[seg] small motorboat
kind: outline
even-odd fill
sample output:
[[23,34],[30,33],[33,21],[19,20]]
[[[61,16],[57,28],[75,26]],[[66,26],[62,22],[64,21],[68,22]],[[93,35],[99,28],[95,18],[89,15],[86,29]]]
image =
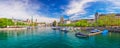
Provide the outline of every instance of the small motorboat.
[[68,32],[70,31],[66,28],[61,28],[60,31]]
[[92,30],[89,32],[92,33],[100,32],[100,30],[96,29]]
[[88,35],[80,32],[79,32],[74,35],[77,37],[88,37]]
[[34,27],[29,26],[25,28],[29,29],[32,29]]
[[59,30],[61,28],[57,27],[52,27],[53,30]]
[[106,29],[102,31],[102,34],[108,34],[109,31]]

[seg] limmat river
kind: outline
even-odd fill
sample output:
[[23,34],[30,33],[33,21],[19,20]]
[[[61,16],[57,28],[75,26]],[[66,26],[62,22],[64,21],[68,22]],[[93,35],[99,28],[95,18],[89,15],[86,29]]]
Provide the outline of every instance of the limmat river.
[[103,34],[105,35],[101,34],[85,38],[76,37],[75,34],[75,32],[67,32],[69,33],[62,32],[58,30],[53,30],[50,28],[41,28],[39,29],[32,29],[34,30],[30,29],[28,30],[12,31],[0,31],[0,48],[120,48],[120,33],[113,33],[109,32],[108,34]]

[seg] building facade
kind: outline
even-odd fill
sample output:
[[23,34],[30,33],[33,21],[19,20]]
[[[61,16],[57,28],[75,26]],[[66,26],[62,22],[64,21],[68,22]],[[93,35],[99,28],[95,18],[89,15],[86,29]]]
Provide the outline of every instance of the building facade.
[[64,24],[70,24],[72,22],[70,20],[66,20],[65,19]]
[[101,14],[100,13],[99,18],[102,16],[106,16],[107,17],[106,15],[115,15],[114,19],[115,18],[120,18],[120,14]]
[[64,22],[64,17],[62,15],[60,18],[60,22],[58,23],[63,24]]

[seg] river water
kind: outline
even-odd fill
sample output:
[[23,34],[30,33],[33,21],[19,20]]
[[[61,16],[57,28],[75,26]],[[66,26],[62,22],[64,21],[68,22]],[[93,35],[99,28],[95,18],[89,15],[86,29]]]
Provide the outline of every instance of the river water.
[[75,34],[75,32],[67,32],[69,33],[62,32],[58,30],[53,30],[50,28],[42,28],[38,29],[31,29],[27,30],[13,31],[0,31],[0,48],[120,48],[120,33],[113,33],[109,32],[108,34],[101,34],[85,38],[76,37]]

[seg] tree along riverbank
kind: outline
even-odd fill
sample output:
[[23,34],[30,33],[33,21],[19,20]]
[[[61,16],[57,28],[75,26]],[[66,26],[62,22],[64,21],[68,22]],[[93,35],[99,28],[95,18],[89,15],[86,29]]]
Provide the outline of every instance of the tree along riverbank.
[[14,19],[2,18],[0,18],[0,28],[13,27],[18,27],[31,26],[37,26],[37,23],[34,22],[32,23],[20,21],[14,21]]

